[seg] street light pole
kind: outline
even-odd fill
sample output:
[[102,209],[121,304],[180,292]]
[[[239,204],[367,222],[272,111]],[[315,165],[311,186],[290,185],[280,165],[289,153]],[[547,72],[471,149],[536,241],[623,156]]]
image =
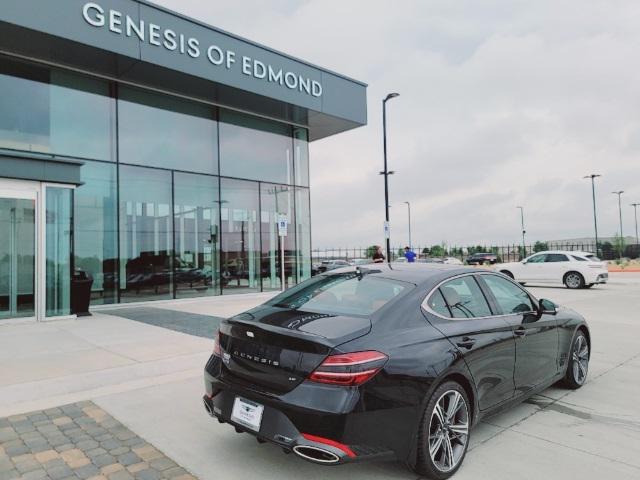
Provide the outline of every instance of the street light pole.
[[409,241],[408,245],[412,250],[412,245],[411,226],[411,215],[410,202],[408,201],[403,202],[407,205],[408,209],[408,233]]
[[387,262],[391,262],[390,230],[389,227],[389,199],[388,176],[393,174],[394,172],[388,170],[387,155],[387,146],[386,123],[386,105],[387,101],[398,96],[398,93],[390,93],[382,100],[383,108],[383,140],[384,162],[384,170],[379,174],[384,175],[385,199],[385,222],[387,234],[386,237],[386,250]]
[[593,209],[594,223],[595,235],[596,253],[595,251],[596,256],[599,256],[599,251],[598,253],[599,245],[598,234],[597,221],[596,208],[595,185],[595,178],[602,176],[598,174],[591,174],[582,178],[591,178],[592,187]]
[[637,246],[640,246],[640,242],[638,232],[638,224],[637,211],[637,207],[640,206],[640,203],[633,203],[630,205],[634,207],[635,226],[636,242],[637,247],[635,248],[640,248]]
[[524,207],[520,206],[516,207],[521,210],[521,220],[522,234],[523,254],[523,259],[526,258],[526,247],[525,236],[526,232],[524,222]]
[[619,210],[620,232],[620,248],[619,253],[621,259],[623,255],[624,234],[623,236],[623,233],[622,213],[621,202],[621,195],[625,192],[621,190],[619,191],[615,191],[611,193],[614,194],[618,195]]

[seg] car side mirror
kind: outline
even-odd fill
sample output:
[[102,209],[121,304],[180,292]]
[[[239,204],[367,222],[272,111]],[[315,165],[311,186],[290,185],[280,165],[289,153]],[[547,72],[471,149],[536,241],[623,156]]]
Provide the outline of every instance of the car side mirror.
[[558,308],[556,304],[550,300],[546,299],[539,299],[538,311],[540,316],[545,314],[552,315],[556,315],[558,311]]

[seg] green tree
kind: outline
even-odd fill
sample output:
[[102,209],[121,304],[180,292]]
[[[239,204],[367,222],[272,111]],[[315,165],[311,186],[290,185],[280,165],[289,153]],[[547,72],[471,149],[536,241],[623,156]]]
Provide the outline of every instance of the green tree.
[[536,241],[534,245],[533,250],[535,253],[543,251],[549,250],[548,244],[546,242]]
[[614,236],[614,243],[616,254],[618,257],[622,257],[625,249],[625,242],[624,237],[623,237],[617,233]]
[[422,254],[427,255],[431,254],[430,253],[430,249],[426,247],[425,246],[422,250]]
[[377,246],[373,245],[371,246],[369,246],[366,251],[366,258],[373,258],[373,257],[377,250]]
[[445,251],[443,247],[440,245],[435,245],[430,248],[430,256],[435,257],[441,257],[445,255]]

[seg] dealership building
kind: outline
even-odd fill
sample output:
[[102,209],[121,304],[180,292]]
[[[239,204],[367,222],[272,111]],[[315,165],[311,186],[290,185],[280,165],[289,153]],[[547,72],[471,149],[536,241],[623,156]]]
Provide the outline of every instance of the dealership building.
[[70,316],[79,271],[92,277],[91,306],[277,290],[308,278],[311,273],[311,223],[308,143],[366,124],[366,88],[364,84],[143,1],[135,0],[4,0],[0,9],[0,322],[15,318],[40,320]]

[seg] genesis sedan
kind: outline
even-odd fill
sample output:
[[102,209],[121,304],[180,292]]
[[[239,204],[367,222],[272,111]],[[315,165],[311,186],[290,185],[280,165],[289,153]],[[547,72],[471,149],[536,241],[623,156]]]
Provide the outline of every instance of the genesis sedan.
[[459,469],[468,447],[472,428],[482,418],[501,411],[559,381],[573,390],[585,384],[590,356],[591,338],[585,320],[576,312],[536,298],[504,274],[472,268],[433,264],[379,264],[331,271],[303,282],[262,305],[222,322],[205,370],[205,409],[217,420],[256,437],[260,443],[270,442],[308,461],[328,465],[371,459],[396,458],[421,475],[436,479],[447,479]]

